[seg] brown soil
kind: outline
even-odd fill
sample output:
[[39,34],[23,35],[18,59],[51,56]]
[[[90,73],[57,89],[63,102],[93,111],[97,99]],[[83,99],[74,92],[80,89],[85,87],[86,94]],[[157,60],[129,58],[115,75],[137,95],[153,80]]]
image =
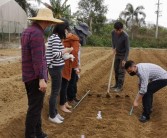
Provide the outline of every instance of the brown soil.
[[[83,133],[86,138],[159,138],[166,138],[167,134],[167,100],[166,87],[154,95],[154,110],[151,119],[148,123],[142,124],[137,120],[142,110],[141,106],[135,109],[133,115],[129,117],[129,112],[135,96],[137,92],[137,77],[130,77],[127,75],[123,92],[118,95],[111,93],[111,98],[106,98],[107,85],[111,66],[112,58],[111,53],[109,48],[82,48],[82,72],[78,87],[79,89],[78,95],[81,97],[89,90],[91,90],[90,94],[86,97],[80,105],[74,110],[72,114],[67,114],[61,113],[65,118],[65,122],[60,125],[50,123],[47,118],[48,110],[48,100],[50,93],[50,80],[48,85],[48,89],[46,94],[43,112],[43,128],[50,138],[79,138]],[[25,89],[23,84],[21,81],[21,65],[18,59],[14,62],[0,62],[0,133],[0,138],[24,138],[24,124],[27,107],[27,99]],[[129,57],[137,62],[149,62],[158,64],[167,69],[167,56],[166,54],[167,50],[154,50],[132,49]],[[5,56],[8,57],[12,56],[13,57],[20,56],[20,50],[0,50],[0,59]],[[96,118],[98,111],[102,111],[103,120],[97,120]]]

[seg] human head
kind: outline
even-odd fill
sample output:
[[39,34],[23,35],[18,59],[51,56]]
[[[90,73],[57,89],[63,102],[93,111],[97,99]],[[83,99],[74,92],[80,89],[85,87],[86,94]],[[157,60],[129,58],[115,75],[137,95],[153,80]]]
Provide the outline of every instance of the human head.
[[85,23],[83,22],[79,22],[78,25],[75,26],[74,29],[76,33],[80,39],[80,43],[82,46],[86,44],[86,38],[92,34],[89,30],[89,26]]
[[48,25],[49,26],[53,24],[63,23],[63,21],[55,18],[54,19],[53,14],[51,10],[47,8],[42,8],[44,9],[39,9],[39,10],[36,17],[29,17],[28,20],[30,20],[39,24],[43,29],[44,31]]
[[61,24],[57,24],[54,28],[53,33],[55,34],[59,34],[57,35],[61,38],[59,39],[66,39],[66,36],[69,31],[70,31],[69,22],[65,19],[60,19],[64,21],[65,22]]
[[122,33],[123,29],[123,23],[118,21],[118,23],[117,21],[114,25],[115,32],[119,35]]
[[124,68],[125,66],[125,70],[129,73],[128,74],[132,76],[136,75],[137,71],[137,66],[136,66],[134,61],[130,60],[126,62]]

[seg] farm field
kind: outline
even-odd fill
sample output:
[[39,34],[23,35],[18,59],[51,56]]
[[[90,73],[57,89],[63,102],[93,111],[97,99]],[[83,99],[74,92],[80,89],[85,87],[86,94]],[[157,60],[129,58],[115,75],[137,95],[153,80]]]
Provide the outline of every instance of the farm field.
[[[134,99],[138,91],[137,84],[138,80],[137,77],[131,77],[126,74],[124,89],[119,95],[119,96],[111,92],[111,98],[105,98],[109,75],[112,61],[111,48],[92,48],[88,47],[82,49],[81,64],[82,62],[82,71],[78,86],[78,97],[82,97],[90,89],[90,95],[85,98],[81,103],[71,114],[67,114],[60,112],[65,118],[64,123],[59,125],[50,123],[48,120],[48,101],[50,93],[50,79],[49,81],[43,109],[43,128],[50,138],[80,138],[82,134],[87,138],[167,138],[167,88],[162,89],[162,90],[154,95],[154,106],[150,121],[144,124],[140,123],[138,119],[142,110],[141,106],[135,109],[133,115],[129,117],[129,112]],[[0,50],[0,138],[24,138],[24,128],[25,116],[27,108],[27,99],[25,90],[21,78],[20,49],[7,49],[5,50]],[[131,49],[129,59],[133,59],[136,63],[143,62],[147,62],[154,63],[159,65],[167,70],[167,50],[138,49]],[[98,111],[102,111],[103,120],[97,120],[96,118]]]

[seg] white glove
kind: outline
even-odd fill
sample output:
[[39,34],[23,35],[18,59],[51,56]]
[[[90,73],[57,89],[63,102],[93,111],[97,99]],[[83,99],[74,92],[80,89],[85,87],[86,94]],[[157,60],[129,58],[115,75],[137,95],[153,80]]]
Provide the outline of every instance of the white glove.
[[66,53],[63,55],[63,59],[66,60],[71,59],[71,61],[74,61],[74,57],[75,58],[72,54]]
[[69,54],[69,56],[72,62],[73,62],[75,57],[71,54]]
[[69,55],[71,55],[69,53],[65,53],[63,56],[64,61],[65,60],[69,59]]

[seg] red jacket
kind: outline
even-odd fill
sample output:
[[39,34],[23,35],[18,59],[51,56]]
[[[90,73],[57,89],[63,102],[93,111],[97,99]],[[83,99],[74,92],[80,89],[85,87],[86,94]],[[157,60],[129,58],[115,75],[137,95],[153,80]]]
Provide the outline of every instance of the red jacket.
[[69,59],[65,61],[65,63],[62,73],[62,77],[68,80],[68,82],[71,78],[72,68],[77,68],[78,66],[78,59],[79,45],[80,45],[79,41],[79,37],[71,33],[70,32],[67,36],[67,37],[63,42],[64,47],[67,48],[73,47],[73,51],[70,53],[75,57],[73,62]]

